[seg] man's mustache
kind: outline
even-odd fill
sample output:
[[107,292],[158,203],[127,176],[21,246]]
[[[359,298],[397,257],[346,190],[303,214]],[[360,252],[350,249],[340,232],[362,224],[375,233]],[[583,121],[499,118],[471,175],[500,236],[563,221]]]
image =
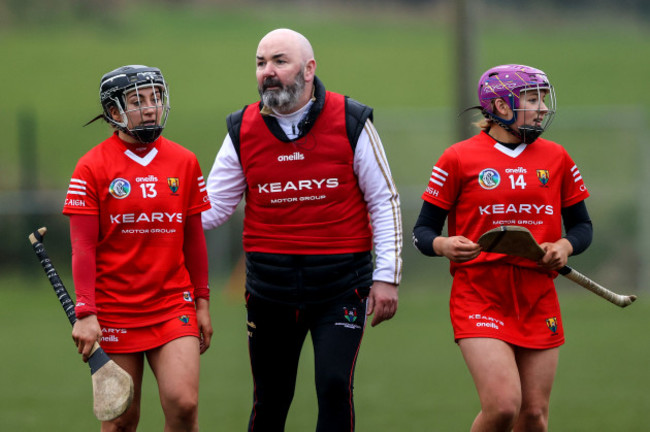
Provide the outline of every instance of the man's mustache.
[[281,82],[278,78],[268,78],[264,80],[263,85],[263,90],[265,91],[270,87],[278,87],[282,90],[283,86]]

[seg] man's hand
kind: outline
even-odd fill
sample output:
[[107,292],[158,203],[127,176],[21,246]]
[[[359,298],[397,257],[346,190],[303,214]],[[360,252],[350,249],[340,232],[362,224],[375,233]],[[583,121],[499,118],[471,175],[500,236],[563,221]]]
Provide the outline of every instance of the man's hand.
[[391,319],[396,314],[398,303],[398,286],[390,283],[379,281],[375,281],[371,287],[368,299],[367,315],[369,316],[374,314],[371,324],[373,327],[385,320]]

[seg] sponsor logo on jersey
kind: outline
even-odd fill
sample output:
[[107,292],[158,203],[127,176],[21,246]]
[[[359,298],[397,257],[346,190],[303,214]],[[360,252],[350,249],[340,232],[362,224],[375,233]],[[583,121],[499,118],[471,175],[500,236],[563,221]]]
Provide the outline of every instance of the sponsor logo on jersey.
[[543,187],[548,187],[547,184],[549,180],[549,170],[545,169],[539,169],[535,172],[537,172],[537,177]]
[[182,223],[183,219],[182,213],[172,213],[160,212],[144,213],[137,214],[133,213],[115,214],[111,214],[110,217],[111,224],[117,224],[140,223],[142,222],[147,223],[163,222],[178,223]]
[[503,321],[493,317],[479,314],[470,314],[468,317],[469,320],[473,320],[477,321],[475,324],[476,327],[485,327],[494,329],[498,330],[505,325]]
[[127,330],[118,328],[107,328],[103,327],[101,331],[102,331],[102,335],[101,340],[102,343],[109,342],[119,342],[119,336],[117,335],[123,334],[127,334]]
[[109,190],[110,194],[114,197],[118,199],[122,199],[126,197],[130,194],[131,188],[130,183],[126,179],[120,178],[116,178],[110,183]]
[[269,201],[273,204],[278,204],[289,203],[302,202],[322,200],[328,197],[325,195],[315,195],[311,196],[292,197],[272,199]]
[[540,205],[534,204],[490,204],[483,206],[478,205],[478,208],[480,215],[513,214],[523,214],[538,215],[542,214],[549,215],[554,215],[554,210],[553,205],[545,204]]
[[557,324],[558,326],[557,318],[555,317],[551,317],[546,319],[546,324],[548,328],[553,332],[551,333],[557,333]]
[[114,328],[109,328],[105,327],[101,329],[103,333],[117,333],[126,334],[128,331],[126,329]]
[[175,177],[168,177],[167,179],[167,183],[172,193],[172,194],[176,194],[179,188],[180,184],[179,178]]
[[498,172],[494,169],[490,168],[486,168],[481,171],[478,176],[478,181],[480,186],[486,190],[490,190],[495,189],[499,185],[500,181],[500,176]]
[[317,179],[299,180],[298,182],[288,181],[284,183],[280,182],[258,184],[257,187],[259,193],[278,193],[290,191],[317,190],[327,188],[337,188],[339,184],[338,178]]
[[277,160],[280,162],[296,161],[300,161],[305,159],[305,157],[303,153],[297,152],[292,153],[294,154],[286,155],[282,155],[278,156]]

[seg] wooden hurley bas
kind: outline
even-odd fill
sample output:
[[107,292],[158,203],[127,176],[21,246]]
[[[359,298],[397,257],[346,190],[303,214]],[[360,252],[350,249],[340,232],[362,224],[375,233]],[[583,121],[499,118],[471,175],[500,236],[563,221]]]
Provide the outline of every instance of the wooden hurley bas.
[[[97,419],[101,421],[109,421],[118,417],[126,411],[132,402],[134,391],[134,385],[131,376],[110,359],[96,341],[88,361],[91,371],[93,391],[93,410]],[[43,237],[48,230],[43,227],[29,235],[29,239],[36,254],[72,326],[76,322],[75,307],[68,293],[50,259],[42,243]]]
[[[484,252],[500,253],[508,255],[518,256],[532,260],[537,261],[545,255],[544,251],[533,237],[529,230],[524,227],[518,226],[503,226],[490,230],[481,235],[478,242]],[[568,266],[565,266],[556,271],[562,275],[581,286],[591,291],[599,296],[616,305],[621,307],[625,307],[633,303],[638,298],[634,295],[623,295],[617,294],[598,284],[589,278]]]

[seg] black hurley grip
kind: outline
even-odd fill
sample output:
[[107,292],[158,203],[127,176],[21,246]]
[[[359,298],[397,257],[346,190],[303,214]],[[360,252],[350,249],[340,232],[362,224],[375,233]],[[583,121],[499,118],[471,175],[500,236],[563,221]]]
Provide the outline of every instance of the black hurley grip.
[[105,353],[100,346],[88,359],[88,363],[90,367],[91,371],[91,375],[95,374],[98,370],[111,360],[109,356]]
[[35,240],[34,242],[31,238],[33,248],[62,306],[67,317],[72,325],[76,322],[75,306],[51,261],[42,243],[43,239],[43,235],[37,230],[32,233]]

